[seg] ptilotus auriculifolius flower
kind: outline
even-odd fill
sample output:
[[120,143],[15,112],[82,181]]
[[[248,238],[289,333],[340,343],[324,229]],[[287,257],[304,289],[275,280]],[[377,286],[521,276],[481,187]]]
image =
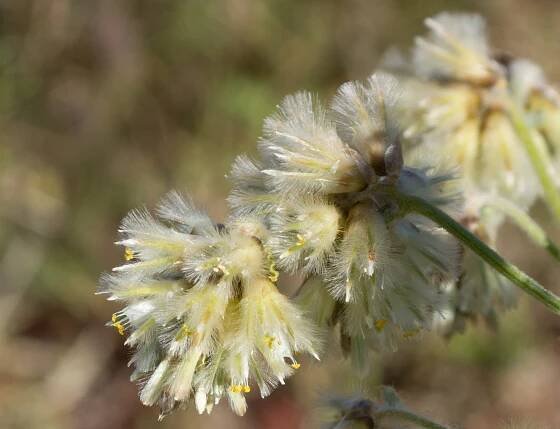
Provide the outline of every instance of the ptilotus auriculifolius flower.
[[[506,278],[560,315],[560,299],[492,250],[503,214],[513,207],[521,218],[540,194],[560,214],[560,199],[552,201],[550,177],[560,146],[559,97],[547,84],[540,69],[530,62],[491,55],[481,18],[474,15],[441,14],[427,20],[429,35],[417,39],[411,60],[393,60],[389,67],[398,72],[401,82],[385,73],[375,73],[365,82],[343,83],[327,109],[307,91],[286,97],[275,114],[265,120],[257,161],[243,155],[236,159],[229,175],[233,188],[228,199],[233,214],[225,224],[217,224],[174,191],[160,203],[154,216],[145,209],[132,211],[122,222],[118,244],[124,246],[126,262],[101,278],[101,292],[125,304],[110,321],[134,351],[131,361],[143,404],[160,406],[162,416],[193,401],[199,412],[210,411],[224,396],[238,415],[246,413],[246,394],[257,385],[263,398],[299,368],[298,353],[318,356],[323,328],[337,327],[342,351],[351,358],[352,368],[362,373],[371,365],[368,350],[395,350],[400,341],[443,323],[448,333],[463,329],[466,321],[480,315],[493,322],[496,308],[510,306],[513,302]],[[374,410],[378,420],[386,412],[406,419],[412,416],[388,396],[383,407],[372,407],[373,402],[337,402],[344,415],[361,419]],[[302,274],[304,280],[294,299],[281,294],[276,286],[280,273]],[[543,246],[551,245],[546,236],[539,239]],[[450,233],[465,245],[465,251]]]
[[265,398],[278,383],[283,383],[299,366],[296,353],[308,353],[316,357],[320,345],[316,331],[295,304],[277,290],[276,283],[278,275],[269,251],[264,246],[268,234],[261,221],[247,217],[234,217],[225,225],[216,225],[203,213],[193,208],[192,203],[171,192],[159,206],[156,218],[145,210],[132,211],[123,221],[120,230],[122,238],[116,243],[125,247],[126,264],[116,268],[102,278],[102,292],[109,293],[109,299],[122,301],[127,305],[113,316],[112,323],[122,335],[127,335],[126,344],[135,350],[130,363],[134,368],[133,378],[141,384],[140,398],[145,405],[160,405],[162,416],[193,398],[198,412],[209,411],[223,397],[227,397],[234,411],[242,416],[246,409],[245,395],[255,383]]
[[407,121],[405,133],[409,153],[429,151],[448,163],[459,166],[464,181],[466,205],[472,212],[485,204],[481,194],[499,195],[510,200],[524,209],[528,209],[541,192],[540,185],[515,125],[511,110],[512,105],[519,106],[530,120],[531,132],[539,142],[540,148],[550,158],[557,158],[560,139],[558,122],[560,107],[558,95],[547,82],[540,68],[528,60],[493,54],[488,44],[484,19],[478,15],[442,13],[426,20],[429,31],[426,36],[416,38],[411,60],[388,55],[386,67],[400,72],[406,96],[403,111]]
[[[498,227],[503,223],[504,211],[495,209],[503,198],[517,210],[527,211],[542,192],[538,177],[519,134],[515,110],[519,108],[530,124],[530,132],[549,169],[553,169],[558,155],[560,104],[558,95],[548,84],[541,69],[531,61],[493,54],[488,44],[484,19],[477,15],[442,13],[425,21],[429,31],[426,36],[416,38],[410,61],[398,55],[388,55],[386,67],[399,73],[405,94],[402,110],[405,123],[404,140],[408,161],[414,166],[414,160],[428,153],[438,164],[459,167],[464,195],[464,206],[461,212],[461,222],[490,245],[495,246]],[[481,314],[493,320],[496,307],[509,308],[515,301],[513,293],[507,281],[487,267],[471,252],[467,250],[464,257],[464,274],[456,289],[456,318]],[[461,330],[462,320],[457,327]]]
[[311,94],[303,92],[287,97],[279,107],[278,113],[265,120],[263,136],[259,144],[261,160],[256,163],[243,156],[237,159],[230,176],[235,186],[229,200],[235,212],[263,217],[270,226],[269,246],[281,270],[304,272],[308,276],[297,297],[321,323],[339,322],[343,347],[362,365],[368,345],[377,348],[395,348],[399,339],[412,336],[422,330],[430,328],[434,314],[444,307],[444,285],[455,280],[458,272],[459,246],[446,232],[427,221],[403,211],[392,196],[392,190],[418,196],[440,207],[451,208],[457,201],[452,183],[453,175],[439,172],[430,167],[414,168],[404,166],[400,146],[401,130],[396,117],[399,95],[395,80],[387,75],[374,75],[365,83],[352,82],[343,85],[327,110]]

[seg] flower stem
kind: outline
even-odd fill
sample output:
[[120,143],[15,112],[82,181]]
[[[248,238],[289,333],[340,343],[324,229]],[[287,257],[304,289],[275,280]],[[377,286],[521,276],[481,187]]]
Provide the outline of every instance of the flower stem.
[[523,143],[543,189],[545,201],[556,220],[560,222],[560,195],[553,177],[554,173],[549,159],[545,151],[532,133],[530,128],[527,123],[523,113],[518,106],[516,102],[512,100],[509,104],[509,112],[510,118],[518,136]]
[[493,210],[498,211],[509,217],[519,228],[523,230],[526,234],[534,243],[548,251],[554,258],[560,261],[560,249],[547,235],[543,229],[530,215],[513,203],[505,199],[498,197],[492,197],[492,201],[488,201],[483,208],[489,208]]
[[553,312],[560,315],[560,297],[549,291],[514,265],[507,261],[473,234],[457,222],[443,211],[427,202],[421,198],[414,196],[398,194],[397,197],[400,201],[403,208],[419,214],[428,218],[449,232],[491,266],[514,284],[538,300],[546,306]]
[[439,424],[431,421],[423,417],[406,410],[395,408],[387,408],[375,412],[374,417],[374,421],[379,421],[385,418],[390,418],[408,422],[413,423],[417,426],[422,428],[431,429],[447,429],[446,427]]

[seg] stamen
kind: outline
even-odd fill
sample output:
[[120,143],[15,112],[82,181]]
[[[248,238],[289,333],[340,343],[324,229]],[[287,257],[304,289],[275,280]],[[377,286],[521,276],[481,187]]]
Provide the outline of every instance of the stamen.
[[122,336],[126,335],[125,334],[125,328],[121,322],[117,320],[117,315],[115,312],[112,316],[112,326],[114,326],[117,330],[118,333]]
[[271,349],[273,348],[275,340],[275,337],[267,335],[265,335],[264,338],[265,344]]
[[188,336],[190,336],[194,333],[193,332],[187,325],[183,324],[175,336],[175,340],[178,341],[182,340]]
[[132,260],[135,257],[134,252],[133,250],[127,247],[126,249],[125,247],[124,258],[127,262]]
[[230,390],[234,393],[240,393],[244,390],[244,386],[242,385],[232,385],[230,388]]
[[374,322],[374,326],[377,332],[381,332],[385,327],[388,322],[386,319],[379,319]]
[[402,334],[403,338],[411,338],[415,336],[420,333],[420,329],[418,328],[415,329],[402,331],[404,332]]

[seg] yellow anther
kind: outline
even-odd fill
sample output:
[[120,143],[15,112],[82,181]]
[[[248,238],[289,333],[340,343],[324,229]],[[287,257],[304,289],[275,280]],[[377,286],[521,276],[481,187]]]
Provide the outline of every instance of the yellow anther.
[[124,258],[126,261],[130,261],[135,258],[133,250],[129,248],[125,248],[124,257]]
[[275,337],[267,335],[265,335],[264,338],[265,344],[271,349],[273,348],[275,340]]
[[277,282],[279,277],[279,273],[276,269],[276,267],[272,254],[265,248],[266,257],[269,264],[268,269],[269,271],[268,278],[271,282],[275,283]]
[[112,326],[116,328],[118,333],[122,336],[126,335],[125,334],[125,327],[118,321],[116,313],[114,314],[113,314],[111,319],[112,321]]
[[411,329],[413,330],[409,330],[403,331],[402,336],[405,338],[410,338],[416,336],[420,331],[420,329]]
[[296,362],[295,362],[290,365],[292,368],[297,370],[297,368],[298,370],[301,366],[302,365]]
[[241,393],[243,390],[243,386],[241,385],[232,385],[230,389],[233,393]]
[[269,273],[268,278],[271,282],[275,283],[277,282],[279,277],[279,273],[276,269],[274,262],[271,262],[270,266],[269,267]]
[[301,234],[297,233],[299,234],[296,234],[297,241],[294,245],[290,247],[284,252],[280,255],[280,259],[286,258],[287,257],[291,254],[297,251],[298,251],[305,245],[306,241],[305,237]]
[[187,336],[191,336],[193,333],[193,332],[187,325],[183,324],[175,336],[175,340],[178,341],[179,341],[187,337]]
[[385,327],[388,322],[386,319],[379,319],[374,322],[374,326],[377,332],[381,332]]
[[243,392],[246,393],[250,393],[251,389],[250,386],[246,385],[244,386],[243,387]]

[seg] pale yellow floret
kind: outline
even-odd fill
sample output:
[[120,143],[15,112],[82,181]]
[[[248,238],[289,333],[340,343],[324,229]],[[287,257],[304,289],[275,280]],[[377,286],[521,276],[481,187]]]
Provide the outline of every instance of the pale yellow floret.
[[455,78],[464,79],[479,84],[487,84],[492,82],[494,78],[494,67],[490,60],[486,57],[484,50],[480,52],[467,44],[453,33],[453,28],[448,28],[444,23],[437,19],[432,18],[428,18],[425,23],[439,39],[439,43],[434,43],[422,38],[417,38],[417,45],[432,55],[435,60],[439,60],[443,64],[447,64],[449,68],[453,73]]
[[150,318],[139,326],[130,336],[127,340],[125,344],[129,345],[133,345],[137,343],[146,333],[154,327],[156,323],[154,318]]
[[157,295],[171,291],[178,290],[181,286],[176,282],[158,281],[153,283],[125,284],[117,290],[113,291],[113,295],[121,299],[145,297]]
[[180,361],[175,370],[175,375],[170,387],[170,392],[176,401],[182,401],[189,398],[192,390],[192,383],[197,364],[198,364],[201,354],[200,350],[195,348],[194,350],[190,350],[185,357]]
[[470,180],[474,180],[476,173],[476,169],[474,167],[479,146],[479,134],[480,124],[478,118],[473,118],[465,122],[449,139],[446,148],[449,154],[462,169],[462,173]]
[[113,272],[121,272],[129,270],[135,270],[139,271],[144,270],[159,269],[175,267],[182,263],[180,256],[165,256],[167,257],[156,258],[148,260],[126,264],[113,268]]
[[237,234],[232,238],[234,239],[232,251],[228,257],[230,267],[230,271],[234,271],[237,274],[242,274],[244,278],[249,279],[253,278],[262,274],[266,263],[266,256],[260,243],[254,237]]

